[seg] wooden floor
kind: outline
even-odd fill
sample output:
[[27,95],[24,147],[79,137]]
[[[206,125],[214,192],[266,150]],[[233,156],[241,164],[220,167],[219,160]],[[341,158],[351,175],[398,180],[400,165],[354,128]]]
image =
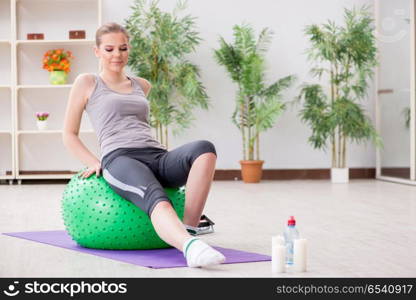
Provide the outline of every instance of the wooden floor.
[[[416,277],[416,187],[374,180],[353,180],[348,184],[332,184],[326,180],[289,181],[264,181],[259,184],[244,184],[239,181],[220,181],[214,182],[205,213],[216,222],[215,233],[203,237],[209,244],[266,254],[270,253],[271,236],[282,233],[287,218],[292,214],[296,217],[301,235],[308,240],[308,273],[297,273],[271,274],[271,262],[222,265],[212,269],[199,269],[183,268],[154,270],[7,236],[0,234],[0,277]],[[9,232],[64,229],[60,214],[60,199],[65,184],[51,184],[11,186],[4,184],[0,186],[0,232]]]

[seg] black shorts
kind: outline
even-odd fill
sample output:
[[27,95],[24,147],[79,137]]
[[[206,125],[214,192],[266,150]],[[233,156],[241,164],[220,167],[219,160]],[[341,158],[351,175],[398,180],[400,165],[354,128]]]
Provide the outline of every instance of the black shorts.
[[181,187],[186,183],[192,165],[196,158],[205,153],[217,153],[214,146],[210,141],[201,140],[186,144],[170,151],[158,148],[119,148],[105,155],[101,162],[104,178],[117,194],[132,202],[144,211],[150,216],[156,204],[162,201],[169,201],[163,187]]

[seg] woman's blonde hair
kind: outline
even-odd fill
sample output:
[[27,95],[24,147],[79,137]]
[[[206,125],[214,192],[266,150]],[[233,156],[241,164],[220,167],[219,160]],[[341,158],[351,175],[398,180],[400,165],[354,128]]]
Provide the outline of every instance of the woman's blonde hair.
[[98,48],[101,44],[101,38],[104,34],[113,33],[117,33],[121,32],[122,33],[126,36],[128,41],[129,41],[130,38],[128,33],[126,29],[122,26],[114,22],[110,22],[105,24],[104,24],[97,29],[96,34],[96,45]]

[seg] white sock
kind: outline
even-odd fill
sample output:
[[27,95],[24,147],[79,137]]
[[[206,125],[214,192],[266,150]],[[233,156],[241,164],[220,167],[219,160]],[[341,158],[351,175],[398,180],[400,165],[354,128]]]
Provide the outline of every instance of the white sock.
[[216,265],[223,263],[225,259],[224,255],[219,252],[201,240],[194,238],[190,238],[184,242],[183,249],[184,256],[186,259],[188,267],[200,267]]

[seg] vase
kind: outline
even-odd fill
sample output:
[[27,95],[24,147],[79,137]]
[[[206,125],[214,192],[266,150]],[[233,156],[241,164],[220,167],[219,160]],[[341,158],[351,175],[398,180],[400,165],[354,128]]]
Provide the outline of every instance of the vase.
[[37,120],[37,124],[38,130],[47,130],[48,125],[47,120]]
[[331,182],[334,183],[348,183],[349,181],[349,168],[331,168]]
[[242,178],[245,183],[256,183],[260,182],[262,175],[262,166],[264,162],[263,160],[242,160],[241,162],[240,160],[241,168]]
[[51,71],[49,74],[49,80],[51,84],[56,85],[66,84],[67,82],[67,73],[64,71]]

